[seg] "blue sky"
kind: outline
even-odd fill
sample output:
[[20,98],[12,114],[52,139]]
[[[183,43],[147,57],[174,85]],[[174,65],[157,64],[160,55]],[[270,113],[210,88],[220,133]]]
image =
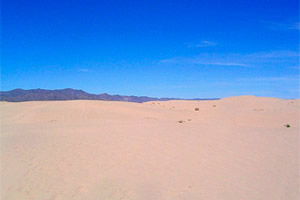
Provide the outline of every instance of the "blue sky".
[[204,98],[250,95],[286,98],[299,98],[299,0],[245,0],[241,1],[233,0],[172,0],[131,1],[103,0],[68,0],[62,1],[2,0],[1,21],[1,90],[42,88],[49,89],[74,88],[93,93],[104,93],[130,95],[143,95],[159,97]]

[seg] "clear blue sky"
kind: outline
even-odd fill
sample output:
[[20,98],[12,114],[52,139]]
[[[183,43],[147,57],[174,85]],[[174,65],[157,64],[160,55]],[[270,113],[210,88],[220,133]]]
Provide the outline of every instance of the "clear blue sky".
[[36,88],[54,89],[69,88],[81,89],[93,93],[104,93],[130,95],[144,95],[158,97],[202,98],[223,97],[241,95],[251,95],[287,98],[299,98],[299,0],[207,0],[138,0],[134,1],[114,0],[53,0],[49,1],[33,0],[2,0],[1,39],[1,90],[9,90],[17,88],[31,89]]

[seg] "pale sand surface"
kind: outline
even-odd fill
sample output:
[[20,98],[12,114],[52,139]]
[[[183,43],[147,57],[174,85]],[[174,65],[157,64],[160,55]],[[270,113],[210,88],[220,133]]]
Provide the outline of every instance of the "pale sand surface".
[[[44,102],[0,103],[1,119],[1,199],[6,200],[107,200],[250,200],[299,200],[299,100],[284,100],[272,98],[261,98],[249,96],[242,96],[213,101],[178,101],[137,103],[94,101],[60,101]],[[291,128],[286,128],[284,124],[290,124]],[[194,111],[197,106],[200,111]]]

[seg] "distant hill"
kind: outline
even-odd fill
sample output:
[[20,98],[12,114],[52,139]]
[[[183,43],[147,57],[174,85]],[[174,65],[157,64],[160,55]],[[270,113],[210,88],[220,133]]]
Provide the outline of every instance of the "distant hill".
[[[176,100],[176,98],[156,98],[144,96],[132,96],[114,95],[110,95],[106,93],[100,94],[91,94],[86,92],[82,90],[78,90],[69,88],[65,89],[56,90],[36,89],[27,90],[21,89],[16,89],[9,91],[4,91],[0,92],[0,100],[3,101],[13,102],[34,101],[43,101],[66,100],[95,100],[114,101],[118,101],[135,102],[140,103],[150,101],[159,101]],[[215,99],[194,99],[197,100],[217,100]]]

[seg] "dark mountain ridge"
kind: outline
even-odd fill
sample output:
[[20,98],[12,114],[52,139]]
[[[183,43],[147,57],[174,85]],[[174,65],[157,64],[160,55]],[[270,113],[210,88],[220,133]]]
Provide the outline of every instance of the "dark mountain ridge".
[[[68,88],[64,89],[49,90],[45,89],[32,89],[28,90],[20,89],[16,89],[9,91],[0,91],[0,101],[14,102],[33,101],[45,101],[68,100],[95,100],[114,101],[118,101],[135,102],[140,103],[150,101],[160,101],[175,100],[179,100],[179,98],[158,98],[143,96],[135,96],[115,95],[111,95],[106,93],[100,94],[91,94],[81,90]],[[195,100],[217,100],[215,99],[192,99]]]

